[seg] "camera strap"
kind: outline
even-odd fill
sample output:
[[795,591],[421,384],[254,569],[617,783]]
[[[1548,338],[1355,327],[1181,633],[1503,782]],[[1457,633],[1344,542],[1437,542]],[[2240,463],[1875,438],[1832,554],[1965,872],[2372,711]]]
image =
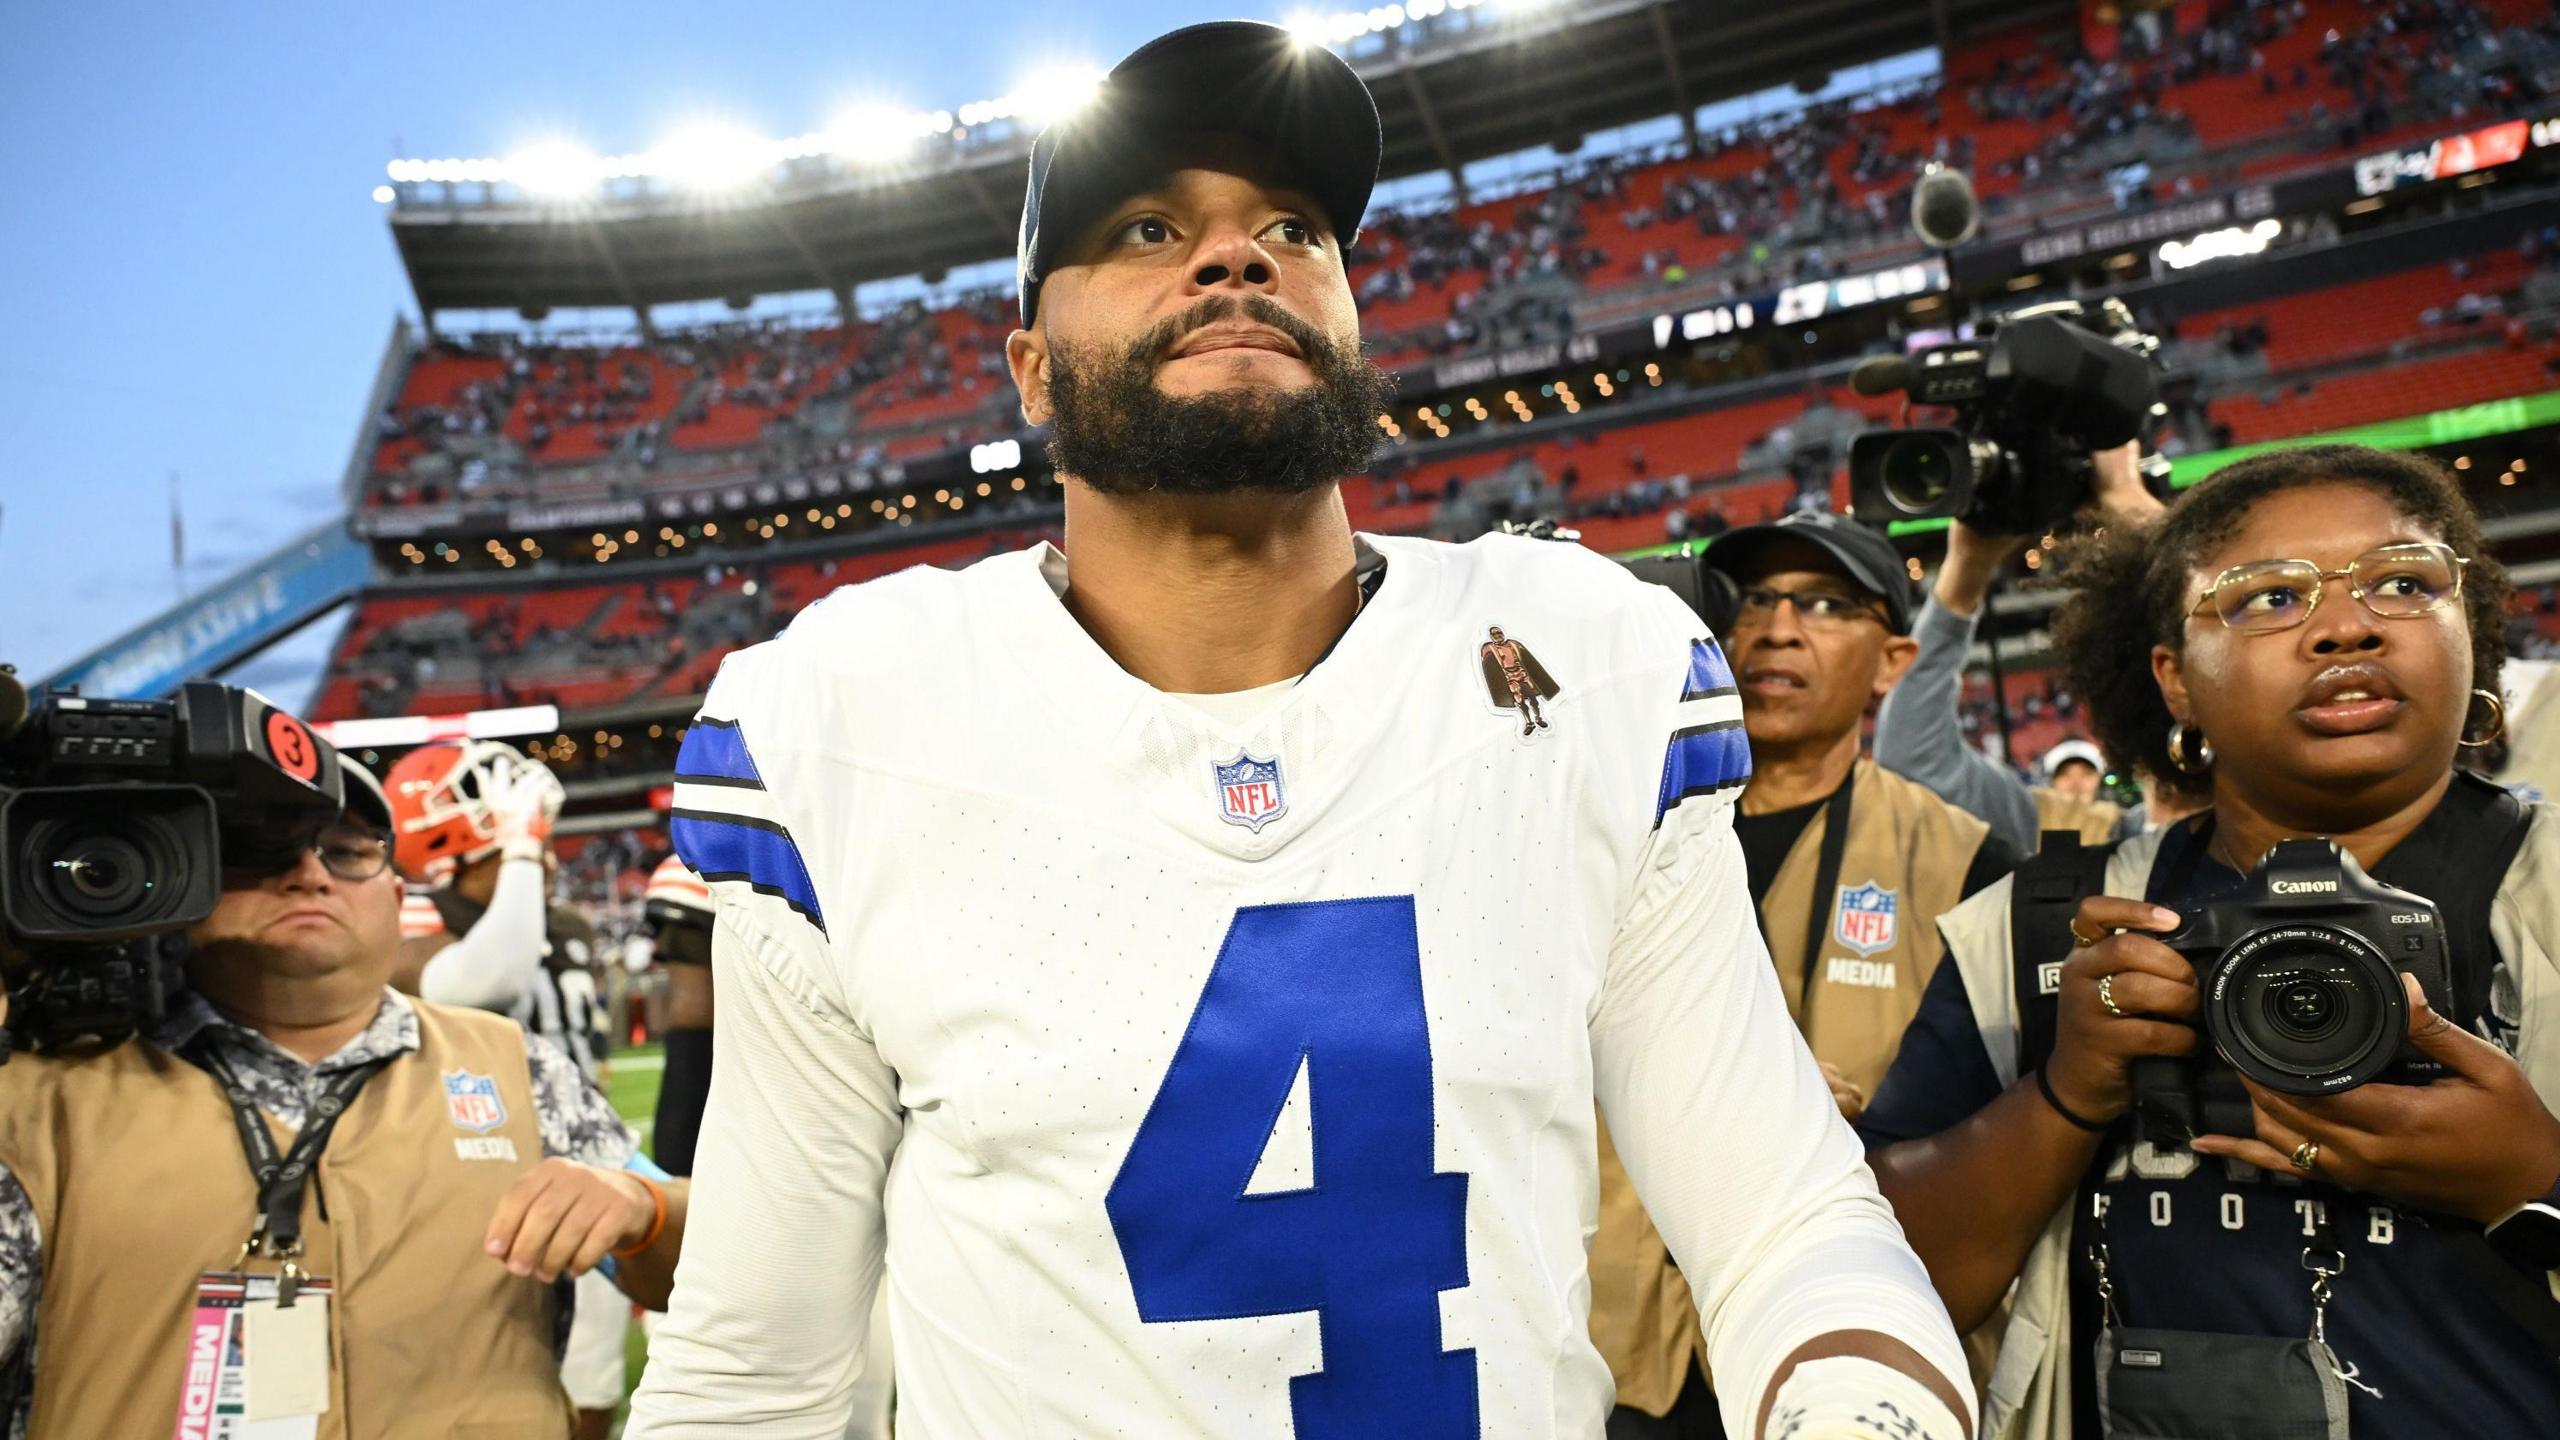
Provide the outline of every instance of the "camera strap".
[[303,1195],[339,1119],[364,1085],[396,1057],[386,1057],[336,1073],[323,1080],[292,1146],[280,1151],[253,1097],[207,1034],[188,1047],[188,1056],[214,1076],[224,1089],[258,1194],[252,1231],[243,1247],[243,1259],[254,1253],[286,1260],[277,1295],[279,1307],[291,1307],[302,1276],[295,1260],[302,1252],[301,1213]]
[[2043,831],[2039,850],[2013,871],[2010,912],[2013,980],[2019,1018],[2018,1073],[2023,1076],[2041,1066],[2053,1049],[2057,1029],[2059,969],[2076,944],[2069,927],[2081,898],[2101,892],[2111,846],[2086,846],[2074,830]]

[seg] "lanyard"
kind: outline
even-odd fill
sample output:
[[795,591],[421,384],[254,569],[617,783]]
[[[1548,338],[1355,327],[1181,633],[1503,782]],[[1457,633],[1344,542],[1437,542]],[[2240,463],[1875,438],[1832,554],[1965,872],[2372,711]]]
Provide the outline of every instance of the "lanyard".
[[189,1048],[187,1053],[222,1084],[258,1193],[252,1232],[242,1248],[243,1260],[256,1253],[285,1259],[278,1289],[278,1305],[290,1307],[303,1275],[294,1259],[302,1253],[301,1228],[302,1196],[337,1123],[360,1089],[394,1057],[385,1057],[326,1077],[292,1146],[281,1153],[250,1093],[207,1035]]
[[1853,769],[1825,804],[1823,815],[1825,830],[1820,844],[1803,953],[1798,1027],[1809,1036],[1816,985],[1816,969],[1828,930],[1850,826],[1850,805],[1854,776]]

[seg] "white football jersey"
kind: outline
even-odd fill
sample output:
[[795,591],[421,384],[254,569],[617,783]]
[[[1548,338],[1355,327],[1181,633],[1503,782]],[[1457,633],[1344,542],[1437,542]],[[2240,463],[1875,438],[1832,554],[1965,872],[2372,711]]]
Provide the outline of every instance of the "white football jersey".
[[633,1407],[632,1437],[839,1435],[874,1286],[889,1283],[902,1440],[1195,1436],[1246,1440],[1600,1436],[1613,1386],[1586,1333],[1585,1250],[1596,1212],[1595,1099],[1695,1293],[1741,1435],[1778,1360],[1821,1329],[1826,1295],[1964,1374],[1943,1318],[1783,1008],[1745,890],[1728,808],[1748,769],[1739,705],[1721,655],[1680,602],[1582,547],[1498,536],[1464,546],[1361,536],[1383,580],[1332,652],[1246,724],[1229,724],[1118,669],[1060,603],[1064,560],[1045,545],[954,573],[920,568],[835,593],[772,642],[730,656],[682,747],[671,828],[679,852],[716,892],[717,1055],[674,1302]]

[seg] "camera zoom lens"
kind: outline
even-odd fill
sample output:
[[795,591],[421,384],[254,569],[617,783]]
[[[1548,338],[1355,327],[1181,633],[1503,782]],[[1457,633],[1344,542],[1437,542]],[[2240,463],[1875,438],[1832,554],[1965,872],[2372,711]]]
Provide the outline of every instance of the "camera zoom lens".
[[2258,932],[2235,945],[2215,966],[2205,1025],[2222,1054],[2244,1074],[2287,1093],[2326,1093],[2368,1080],[2394,1055],[2406,1022],[2397,973],[2373,945],[2344,930],[2305,924]]
[[2341,1008],[2331,990],[2319,980],[2307,979],[2271,991],[2271,1019],[2299,1038],[2316,1039],[2333,1027]]
[[117,836],[83,836],[64,848],[48,865],[57,893],[69,908],[94,915],[111,915],[132,903],[150,888],[147,864],[135,846]]
[[1944,501],[1953,479],[1953,465],[1944,448],[1930,439],[1909,438],[1889,449],[1878,471],[1883,494],[1895,507],[1914,515],[1931,513]]

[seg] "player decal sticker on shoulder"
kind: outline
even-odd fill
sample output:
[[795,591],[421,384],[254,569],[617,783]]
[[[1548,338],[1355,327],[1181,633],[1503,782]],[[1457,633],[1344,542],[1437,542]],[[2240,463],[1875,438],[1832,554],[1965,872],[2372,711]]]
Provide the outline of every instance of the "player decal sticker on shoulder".
[[1490,626],[1478,652],[1488,699],[1496,712],[1521,720],[1520,738],[1527,740],[1552,727],[1545,713],[1560,693],[1557,683],[1523,641],[1509,635],[1499,626]]
[[1280,763],[1276,758],[1257,758],[1241,750],[1232,761],[1214,765],[1215,781],[1220,796],[1220,817],[1228,823],[1245,827],[1255,834],[1287,812],[1287,801]]

